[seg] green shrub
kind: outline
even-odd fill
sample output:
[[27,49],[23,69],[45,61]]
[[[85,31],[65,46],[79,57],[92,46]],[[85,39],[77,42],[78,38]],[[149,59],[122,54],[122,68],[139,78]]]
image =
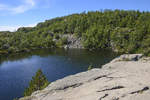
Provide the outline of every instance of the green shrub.
[[56,41],[56,44],[57,47],[62,47],[64,45],[68,44],[68,41],[66,37],[61,38],[57,43]]
[[67,37],[64,37],[62,39],[61,38],[62,44],[67,44],[68,42],[68,41]]
[[60,39],[60,36],[57,34],[56,35],[55,33],[54,38],[58,40]]
[[27,87],[24,92],[24,96],[30,96],[34,91],[41,90],[48,86],[49,84],[48,80],[47,79],[44,74],[43,74],[41,69],[40,69],[35,73],[37,74],[33,77],[32,78],[32,79],[29,83],[28,89]]
[[89,70],[93,69],[93,65],[91,63],[88,68],[88,70]]

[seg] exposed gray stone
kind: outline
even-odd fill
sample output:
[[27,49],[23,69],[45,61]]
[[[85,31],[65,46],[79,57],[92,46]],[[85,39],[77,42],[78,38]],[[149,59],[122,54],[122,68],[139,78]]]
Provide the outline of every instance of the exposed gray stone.
[[122,55],[111,61],[111,62],[122,61],[137,61],[144,56],[142,55],[144,54],[125,54],[123,55]]
[[68,41],[68,44],[63,47],[66,49],[72,48],[76,48],[83,49],[84,48],[81,42],[82,42],[82,39],[81,38],[77,38],[77,37],[71,34],[66,34],[68,35],[64,35],[60,37],[66,37]]

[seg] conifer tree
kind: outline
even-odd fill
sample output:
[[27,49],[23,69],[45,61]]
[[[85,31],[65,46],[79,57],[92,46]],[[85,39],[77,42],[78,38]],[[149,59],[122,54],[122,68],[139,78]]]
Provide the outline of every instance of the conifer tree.
[[48,86],[49,83],[47,79],[43,73],[41,69],[39,69],[36,73],[36,75],[32,77],[32,79],[29,83],[28,89],[27,87],[24,92],[24,96],[29,96],[35,91],[43,89],[47,86]]

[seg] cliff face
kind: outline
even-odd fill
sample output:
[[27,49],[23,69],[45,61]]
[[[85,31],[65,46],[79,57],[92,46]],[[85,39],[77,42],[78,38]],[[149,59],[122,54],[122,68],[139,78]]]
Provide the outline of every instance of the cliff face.
[[68,34],[70,35],[63,35],[63,37],[66,37],[68,42],[68,44],[63,47],[67,49],[72,48],[76,48],[83,49],[84,47],[82,43],[82,41],[81,37],[79,38],[75,37],[77,36],[72,35]]
[[50,84],[48,87],[41,91],[37,91],[33,93],[30,97],[22,98],[19,100],[149,100],[150,96],[150,67],[150,59],[142,57],[142,55],[138,55],[134,54],[136,55],[123,55],[115,59],[111,62],[103,66],[102,69],[93,69],[89,71],[76,74],[76,75],[69,76],[63,79],[58,80]]

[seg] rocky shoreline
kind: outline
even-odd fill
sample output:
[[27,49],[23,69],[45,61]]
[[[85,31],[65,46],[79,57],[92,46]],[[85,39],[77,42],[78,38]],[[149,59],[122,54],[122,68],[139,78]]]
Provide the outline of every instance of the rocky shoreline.
[[144,58],[142,54],[134,54],[130,55],[123,55],[119,57],[118,57],[109,63],[105,65],[103,65],[101,69],[93,69],[89,71],[76,74],[77,75],[72,75],[56,81],[51,83],[48,87],[43,90],[34,92],[31,96],[19,99],[20,100],[149,100],[150,96],[150,80],[149,75],[150,77],[150,58],[146,57],[145,56]]

